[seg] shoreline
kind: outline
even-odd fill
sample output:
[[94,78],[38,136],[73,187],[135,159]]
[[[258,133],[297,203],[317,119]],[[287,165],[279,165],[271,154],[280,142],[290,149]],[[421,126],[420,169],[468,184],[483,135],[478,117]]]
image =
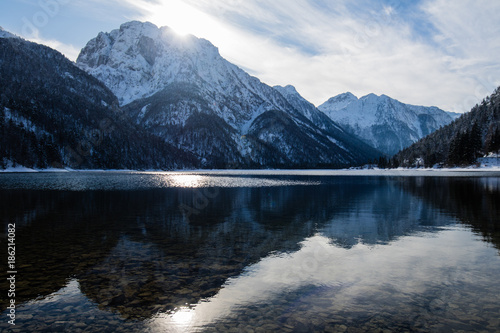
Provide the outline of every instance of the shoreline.
[[195,169],[163,170],[140,170],[118,169],[72,169],[68,168],[62,169],[57,169],[53,168],[47,169],[35,169],[23,167],[9,168],[0,170],[0,174],[6,174],[61,173],[152,173],[181,174],[191,174],[189,173],[220,175],[224,174],[235,175],[287,175],[332,176],[347,176],[351,175],[356,176],[415,176],[462,175],[485,174],[493,176],[500,176],[500,166],[483,166],[481,167],[432,168],[403,168],[391,169],[369,168],[331,169]]

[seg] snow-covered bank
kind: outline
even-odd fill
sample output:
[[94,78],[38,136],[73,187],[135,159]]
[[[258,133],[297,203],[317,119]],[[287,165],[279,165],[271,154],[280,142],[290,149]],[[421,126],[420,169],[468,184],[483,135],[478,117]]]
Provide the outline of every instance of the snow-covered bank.
[[23,166],[19,166],[13,167],[14,166],[10,166],[4,169],[0,169],[0,173],[29,173],[38,172],[37,170],[29,168],[27,168]]
[[247,175],[252,176],[386,176],[390,177],[399,176],[406,176],[410,177],[417,176],[461,177],[500,177],[500,168],[477,168],[473,169],[461,168],[437,169],[405,169],[401,168],[397,169],[383,169],[374,168],[370,169],[353,169],[331,170],[319,170],[315,169],[303,170],[201,170],[181,171],[169,172],[176,174],[220,175],[229,176],[243,176]]
[[478,163],[480,164],[480,169],[500,169],[500,154],[498,154],[490,153],[488,156],[481,158],[478,159]]
[[[13,162],[7,161],[7,167],[4,169],[0,168],[0,173],[41,173],[39,172],[46,173],[51,173],[82,172],[141,172],[136,170],[122,169],[73,169],[69,167],[61,168],[31,168],[20,165],[13,166]],[[150,170],[154,172],[159,172],[163,170]]]
[[58,169],[32,169],[19,166],[5,169],[0,169],[0,174],[19,173],[87,173],[91,172],[96,173],[146,173],[186,174],[226,175],[233,176],[253,175],[258,176],[277,176],[281,175],[300,176],[481,176],[500,176],[500,167],[495,166],[485,167],[455,168],[430,168],[408,169],[401,168],[395,169],[381,169],[377,168],[365,169],[318,169],[296,170],[281,169],[283,170],[255,169],[251,170],[247,169],[201,169],[168,171],[162,170],[121,170],[117,169],[109,170],[100,170],[96,169],[86,170]]
[[50,172],[96,172],[149,173],[165,173],[198,174],[230,175],[234,176],[243,175],[287,175],[320,176],[426,176],[477,176],[481,175],[494,176],[500,176],[500,157],[494,153],[479,159],[476,165],[465,167],[441,168],[410,168],[382,169],[375,167],[369,167],[345,169],[296,169],[294,170],[284,169],[190,169],[192,170],[182,169],[173,171],[157,170],[98,169],[74,169],[68,168],[60,169],[56,168],[38,169],[24,167],[19,165],[15,167],[11,165],[4,169],[0,169],[0,173],[27,173]]
[[[144,172],[142,171],[123,169],[79,169],[63,168],[65,169],[57,168],[51,168],[41,169],[29,168],[22,166],[17,166],[15,167],[9,167],[5,169],[0,169],[0,173],[56,173],[79,172]],[[151,172],[161,172],[161,170],[154,170]]]

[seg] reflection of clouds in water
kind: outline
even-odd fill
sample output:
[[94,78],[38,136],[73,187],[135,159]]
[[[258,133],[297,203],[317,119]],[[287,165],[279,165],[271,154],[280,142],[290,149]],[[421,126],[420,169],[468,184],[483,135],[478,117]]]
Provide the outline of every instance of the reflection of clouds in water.
[[[271,301],[275,296],[309,286],[323,287],[341,306],[348,306],[359,298],[388,287],[398,293],[408,295],[421,295],[432,288],[449,286],[457,283],[474,284],[489,283],[493,277],[500,273],[500,259],[492,248],[481,242],[467,229],[458,227],[441,228],[438,233],[429,233],[425,232],[399,239],[387,245],[378,245],[368,246],[360,243],[349,249],[338,247],[331,244],[329,239],[319,234],[304,240],[299,251],[292,253],[273,254],[250,266],[238,277],[229,279],[217,295],[196,305],[189,313],[189,320],[193,327],[209,324],[230,316],[233,311],[248,305]],[[181,314],[177,314],[156,318],[151,323],[153,329],[169,326]],[[491,261],[481,260],[485,257],[495,258],[498,263],[492,265]]]
[[57,291],[47,296],[42,299],[36,299],[26,303],[21,307],[27,307],[31,306],[42,307],[54,303],[64,302],[69,303],[73,301],[78,301],[82,303],[88,302],[84,297],[81,292],[79,282],[75,279],[70,279],[64,287]]
[[191,326],[193,320],[194,314],[194,310],[190,309],[186,307],[182,307],[184,308],[179,309],[170,316],[169,318],[171,322],[169,326],[169,331],[180,331],[180,332],[188,330]]

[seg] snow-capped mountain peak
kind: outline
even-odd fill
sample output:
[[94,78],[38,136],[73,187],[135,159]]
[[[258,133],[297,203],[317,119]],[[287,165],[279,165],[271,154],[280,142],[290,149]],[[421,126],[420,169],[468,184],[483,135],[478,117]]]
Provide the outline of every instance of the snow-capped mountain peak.
[[343,109],[348,105],[353,102],[357,101],[358,99],[356,96],[349,92],[346,92],[331,98],[322,105],[323,109],[327,109],[331,112],[332,112]]
[[338,123],[351,133],[360,137],[367,143],[387,154],[392,155],[416,141],[452,121],[452,117],[444,111],[436,107],[428,107],[405,104],[386,95],[369,94],[358,99],[357,97],[350,93],[345,93],[331,98],[326,102],[318,107],[334,121]]
[[285,87],[279,86],[275,86],[275,88],[280,90],[280,92],[284,95],[295,95],[299,94],[296,89],[293,85],[286,85]]
[[181,36],[168,27],[158,28],[154,23],[133,21],[121,25],[119,29],[114,30],[109,33],[101,33],[87,44],[81,52],[77,60],[78,66],[95,76],[105,83],[117,96],[122,105],[127,104],[134,100],[150,96],[174,82],[188,82],[218,79],[216,71],[212,69],[213,62],[222,62],[217,48],[208,41],[203,39],[199,39],[191,35]]
[[291,85],[284,86],[286,87],[278,86],[274,86],[274,89],[278,91],[282,96],[286,98],[288,102],[292,104],[297,110],[301,111],[302,114],[310,114],[312,109],[316,109],[314,105],[301,96],[297,91],[295,87]]

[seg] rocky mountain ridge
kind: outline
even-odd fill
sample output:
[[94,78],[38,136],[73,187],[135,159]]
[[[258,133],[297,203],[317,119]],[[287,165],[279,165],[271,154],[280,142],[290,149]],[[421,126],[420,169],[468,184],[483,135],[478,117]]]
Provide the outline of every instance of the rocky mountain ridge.
[[367,143],[383,152],[388,156],[391,156],[434,131],[452,122],[454,117],[448,113],[436,107],[428,107],[405,104],[385,95],[378,96],[371,94],[359,98],[348,92],[334,97],[317,107],[349,132],[358,136]]

